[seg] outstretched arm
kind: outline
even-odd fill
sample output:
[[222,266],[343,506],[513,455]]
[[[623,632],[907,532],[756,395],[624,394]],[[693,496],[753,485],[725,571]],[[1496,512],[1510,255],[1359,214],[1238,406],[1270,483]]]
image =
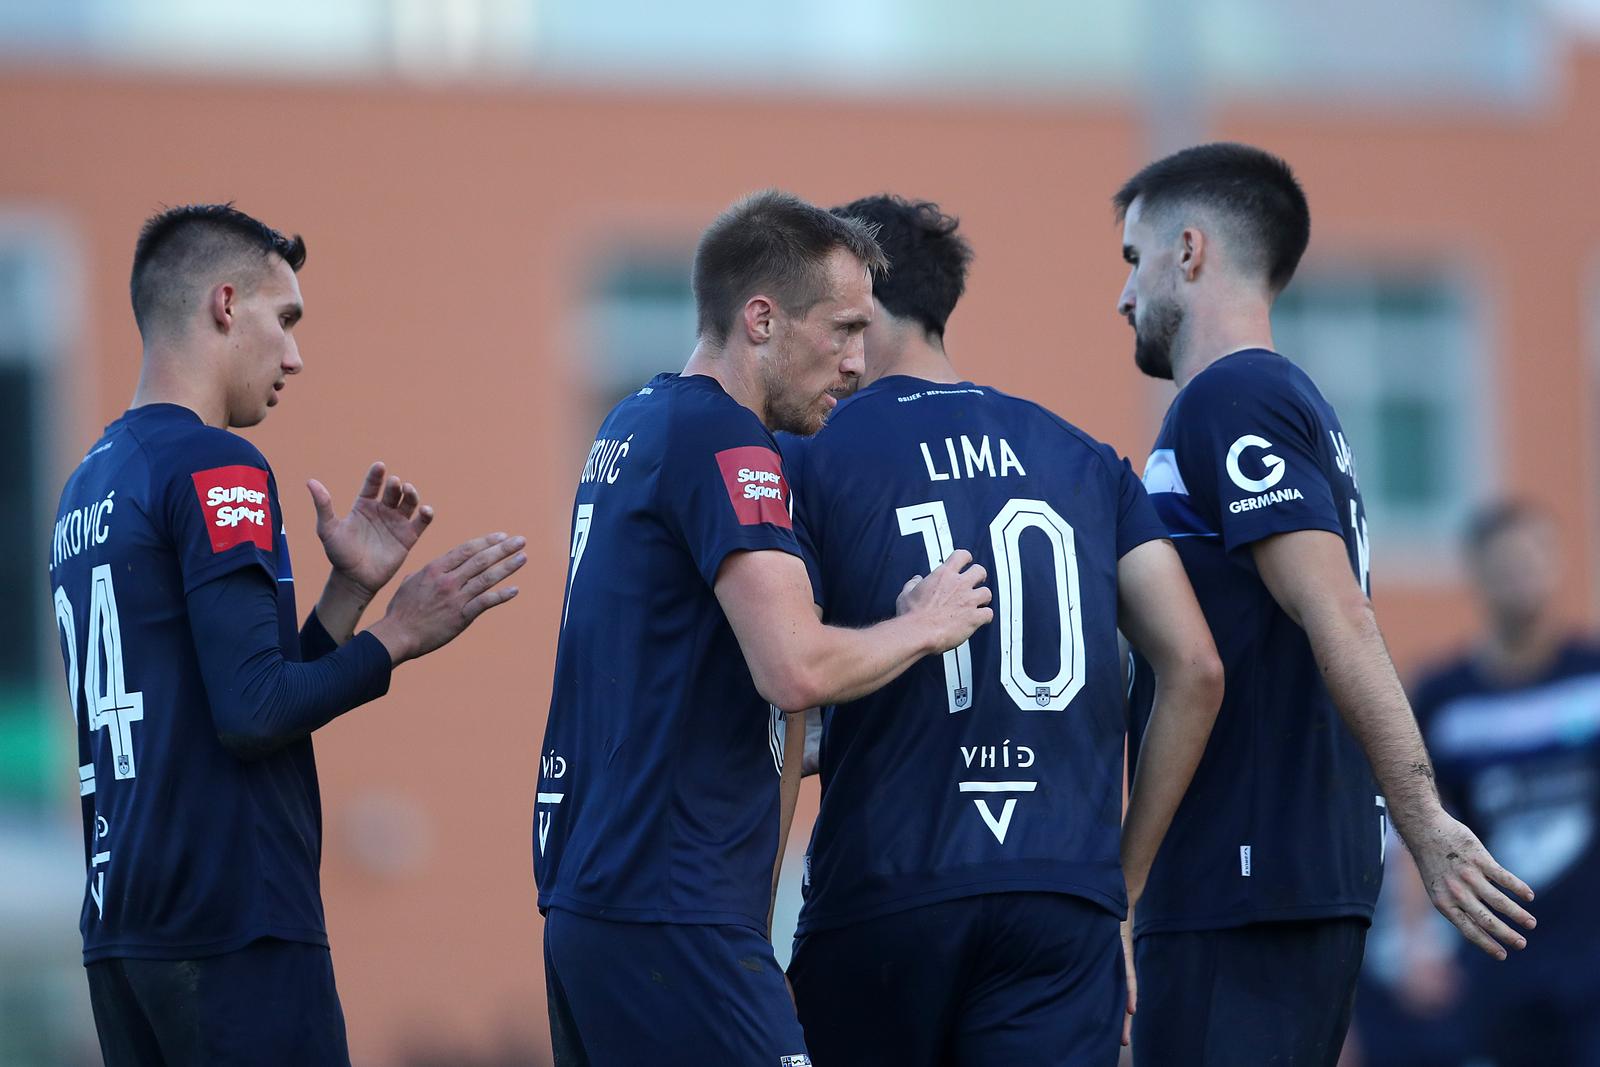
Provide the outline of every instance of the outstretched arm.
[[796,556],[777,550],[733,552],[721,565],[714,588],[763,698],[787,712],[849,701],[878,690],[923,656],[955,647],[993,618],[984,569],[964,550],[958,550],[927,578],[912,578],[900,596],[897,616],[860,631],[825,625],[816,618],[811,586],[804,564]]
[[1526,939],[1494,913],[1499,913],[1530,930],[1535,919],[1504,891],[1531,902],[1534,892],[1494,860],[1470,829],[1445,813],[1435,786],[1433,768],[1367,596],[1354,577],[1342,539],[1322,530],[1303,530],[1271,536],[1251,545],[1254,559],[1263,582],[1286,614],[1305,630],[1326,685],[1345,722],[1366,753],[1387,802],[1391,820],[1413,856],[1433,904],[1471,942],[1495,958],[1505,959],[1507,946],[1523,949]]

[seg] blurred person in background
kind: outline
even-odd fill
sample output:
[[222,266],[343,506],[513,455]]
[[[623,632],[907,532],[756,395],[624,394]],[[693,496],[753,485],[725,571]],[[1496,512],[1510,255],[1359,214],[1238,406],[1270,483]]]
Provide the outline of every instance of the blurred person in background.
[[[924,660],[875,694],[824,710],[820,741],[821,807],[805,863],[804,895],[790,976],[809,1047],[820,1064],[1115,1065],[1129,1003],[1119,929],[1202,752],[1221,697],[1221,665],[1176,553],[1127,460],[1044,408],[961,378],[944,346],[945,325],[964,289],[971,248],[938,206],[882,194],[834,210],[871,223],[893,268],[873,278],[874,315],[866,331],[863,383],[814,438],[781,439],[795,497],[794,519],[825,622],[858,627],[892,609],[906,576],[940,565],[958,543],[974,543],[976,559],[995,574],[1000,620],[942,657]],[[1125,700],[1117,644],[1118,627],[1159,667],[1162,688],[1121,833]]]
[[[1254,147],[1222,143],[1193,147],[1152,163],[1128,180],[1114,196],[1129,273],[1116,308],[1135,331],[1134,362],[1146,375],[1173,381],[1178,390],[1145,468],[1144,482],[1177,545],[1226,667],[1226,693],[1206,753],[1152,868],[1135,923],[1140,1001],[1132,1048],[1139,1067],[1288,1063],[1331,1066],[1339,1056],[1377,891],[1389,818],[1416,858],[1434,903],[1475,944],[1498,959],[1526,940],[1493,912],[1531,929],[1534,921],[1506,892],[1531,900],[1531,891],[1491,857],[1470,830],[1446,814],[1438,798],[1431,764],[1369,602],[1369,545],[1356,465],[1337,416],[1306,373],[1273,350],[1270,310],[1309,245],[1310,219],[1306,198],[1287,163]],[[1150,664],[1135,657],[1134,755],[1148,721]]]
[[1497,968],[1474,953],[1459,961],[1465,1019],[1470,1022],[1471,1050],[1501,1067],[1600,1067],[1600,797],[1600,642],[1573,631],[1557,605],[1564,575],[1555,523],[1543,509],[1524,503],[1506,502],[1486,509],[1471,522],[1466,538],[1467,559],[1486,625],[1478,645],[1431,671],[1416,686],[1415,706],[1432,751],[1443,797],[1498,855],[1539,887],[1542,936],[1536,948]]
[[399,568],[433,516],[413,488],[374,464],[349,514],[339,518],[322,483],[308,483],[332,572],[314,610],[297,629],[293,577],[275,478],[262,453],[230,429],[260,424],[302,362],[293,333],[304,312],[297,278],[306,247],[228,205],[193,205],[167,210],[146,222],[135,249],[130,295],[144,350],[139,384],[130,409],[109,425],[67,481],[56,518],[50,567],[54,609],[76,728],[87,879],[81,921],[88,984],[103,1057],[107,1065],[349,1064],[343,1016],[334,981],[320,893],[321,814],[311,732],[388,690],[392,668],[453,640],[481,613],[517,594],[498,584],[523,565],[522,539],[498,534],[463,543],[401,584],[382,620],[356,634],[362,611]]
[[693,267],[699,337],[682,373],[659,374],[612,409],[600,426],[575,493],[567,584],[537,796],[533,842],[553,1046],[558,1067],[753,1065],[809,1067],[811,1060],[768,935],[785,753],[784,712],[855,699],[893,680],[923,656],[956,647],[992,618],[984,572],[964,549],[905,588],[890,618],[863,629],[823,625],[813,610],[815,595],[793,527],[791,493],[773,431],[814,434],[862,372],[862,334],[873,317],[871,274],[886,265],[869,227],[775,190],[741,199],[706,228]]

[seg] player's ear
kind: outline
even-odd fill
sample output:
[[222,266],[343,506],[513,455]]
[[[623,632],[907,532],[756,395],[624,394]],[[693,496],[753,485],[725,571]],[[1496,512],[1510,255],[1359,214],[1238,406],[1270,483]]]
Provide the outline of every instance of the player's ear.
[[764,344],[772,339],[776,306],[768,297],[757,295],[750,298],[744,306],[742,320],[747,340],[752,344]]
[[1180,246],[1178,252],[1178,265],[1184,276],[1185,281],[1194,281],[1202,266],[1208,250],[1208,243],[1204,232],[1195,227],[1185,227],[1180,234]]
[[208,307],[215,327],[221,332],[228,333],[233,323],[234,304],[237,294],[235,287],[229,284],[223,283],[214,287],[211,292]]

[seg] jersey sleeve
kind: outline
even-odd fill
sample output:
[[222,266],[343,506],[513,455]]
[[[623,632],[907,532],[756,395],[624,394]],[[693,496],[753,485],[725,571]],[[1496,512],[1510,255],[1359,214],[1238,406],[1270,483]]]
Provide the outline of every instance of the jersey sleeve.
[[714,585],[722,563],[733,551],[777,549],[803,558],[791,514],[791,493],[776,443],[752,415],[739,419],[740,412],[719,412],[692,422],[679,422],[667,450],[657,488],[658,500],[669,525],[679,534],[707,585]]
[[821,532],[820,515],[810,506],[814,491],[812,482],[808,477],[812,471],[810,450],[806,439],[785,434],[778,437],[785,476],[789,481],[791,493],[793,528],[812,586],[814,603],[825,607],[820,559],[821,555],[819,544]]
[[1175,431],[1177,462],[1193,503],[1230,552],[1277,534],[1302,530],[1324,530],[1342,536],[1343,528],[1319,449],[1318,419],[1304,398],[1277,377],[1220,367],[1202,373],[1186,387]]
[[278,572],[274,545],[281,522],[270,469],[261,453],[247,441],[225,431],[209,428],[183,439],[154,458],[163,484],[163,500],[167,526],[173,541],[186,594],[216,578],[247,567],[258,566],[275,582]]
[[1146,542],[1166,538],[1169,532],[1155,511],[1144,485],[1127,460],[1116,456],[1115,452],[1107,448],[1107,459],[1111,464],[1118,495],[1116,541],[1116,552],[1119,559],[1133,549]]

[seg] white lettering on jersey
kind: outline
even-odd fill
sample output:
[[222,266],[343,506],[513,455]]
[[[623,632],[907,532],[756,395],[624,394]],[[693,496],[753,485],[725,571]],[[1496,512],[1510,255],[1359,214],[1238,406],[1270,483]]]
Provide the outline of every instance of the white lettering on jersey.
[[264,526],[266,522],[266,510],[262,508],[251,508],[240,506],[222,506],[217,509],[215,523],[219,527],[230,528],[236,526],[242,522],[249,522],[258,526]]
[[57,521],[54,530],[51,570],[89,548],[105,543],[110,535],[108,516],[113,512],[115,491],[111,490],[103,499],[68,512]]
[[[564,792],[541,790],[536,794],[537,828],[539,851],[542,856],[545,850],[554,812],[550,810],[543,810],[546,805],[553,807],[561,804],[565,796]],[[554,784],[565,777],[569,768],[568,761],[553,749],[541,758],[541,772],[544,779],[548,779],[550,784]],[[541,780],[541,785],[548,784]]]
[[1229,504],[1229,511],[1234,514],[1238,514],[1248,511],[1262,509],[1284,501],[1305,499],[1299,489],[1292,489],[1276,490],[1257,496],[1234,501]]
[[580,478],[580,485],[595,482],[614,484],[621,472],[621,463],[629,453],[633,436],[632,434],[621,441],[601,438],[593,442]]
[[1240,469],[1239,460],[1244,451],[1251,448],[1268,449],[1272,447],[1271,442],[1255,434],[1247,434],[1240,437],[1232,444],[1226,458],[1226,469],[1231,479],[1239,488],[1252,493],[1262,493],[1270,489],[1282,479],[1286,470],[1286,463],[1282,458],[1269,453],[1262,456],[1260,461],[1267,470],[1265,477],[1258,479],[1247,478]]
[[219,505],[237,503],[263,504],[266,500],[266,493],[241,486],[213,486],[208,489],[206,504],[214,508]]
[[927,441],[918,444],[931,482],[976,477],[981,474],[991,477],[1006,477],[1014,473],[1026,477],[1026,472],[1017,454],[1003,437],[998,439],[999,464],[997,469],[994,449],[988,436],[981,436],[976,443],[964,434],[959,436],[959,456],[956,438],[943,438],[943,445],[948,461],[948,470],[939,470]]
[[742,488],[743,498],[747,500],[772,499],[782,502],[782,478],[778,472],[744,467],[738,470],[736,477]]

